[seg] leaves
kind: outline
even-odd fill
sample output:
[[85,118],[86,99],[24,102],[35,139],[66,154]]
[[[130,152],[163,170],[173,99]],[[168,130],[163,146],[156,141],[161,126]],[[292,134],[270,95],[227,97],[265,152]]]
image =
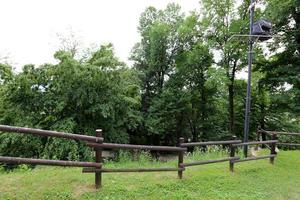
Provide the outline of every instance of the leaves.
[[[134,47],[131,54],[133,66],[128,67],[116,57],[112,44],[102,45],[97,49],[88,52],[81,58],[75,57],[76,45],[64,43],[63,48],[54,54],[58,64],[46,64],[39,66],[25,65],[20,73],[14,73],[11,66],[0,63],[0,122],[4,124],[33,127],[90,135],[95,135],[95,129],[103,128],[105,141],[120,143],[142,143],[158,145],[176,145],[179,137],[184,137],[194,141],[228,139],[233,134],[242,137],[243,133],[246,86],[246,81],[236,76],[244,71],[247,61],[247,43],[237,40],[228,40],[234,34],[243,34],[248,32],[249,25],[248,12],[249,0],[240,4],[234,0],[202,0],[199,5],[203,9],[199,13],[195,11],[185,15],[177,4],[169,4],[165,9],[147,8],[141,15],[138,30],[141,36],[140,40]],[[258,126],[267,129],[299,131],[300,91],[300,70],[299,3],[295,0],[284,1],[268,0],[265,9],[257,9],[255,17],[268,16],[275,24],[274,30],[278,34],[284,35],[280,43],[276,37],[274,44],[264,47],[257,45],[255,49],[255,58],[253,63],[252,96],[250,131],[253,137]],[[7,155],[61,159],[91,159],[91,150],[81,143],[59,139],[22,136],[3,133],[0,136],[0,154]],[[268,48],[267,57],[262,53]]]
[[[2,121],[12,125],[28,126],[62,131],[67,132],[94,135],[97,128],[101,128],[108,133],[114,132],[111,136],[106,138],[106,141],[118,141],[123,143],[128,141],[128,135],[127,131],[138,125],[140,120],[138,109],[140,105],[139,83],[135,73],[130,69],[121,66],[124,64],[116,58],[113,53],[113,46],[110,44],[106,46],[101,46],[99,50],[93,53],[91,59],[84,62],[80,62],[76,60],[67,52],[59,51],[54,55],[60,62],[56,65],[44,65],[37,68],[31,65],[25,66],[23,72],[16,75],[13,80],[6,84],[3,89],[4,101],[10,109],[4,111],[6,116]],[[82,159],[85,155],[78,155],[79,146],[82,148],[79,143],[62,140],[50,139],[40,139],[44,150],[38,156],[60,159]],[[16,144],[12,143],[4,148],[6,149],[19,148],[12,146]],[[7,117],[14,113],[18,113],[18,115],[10,118]],[[28,121],[23,119],[29,118]]]

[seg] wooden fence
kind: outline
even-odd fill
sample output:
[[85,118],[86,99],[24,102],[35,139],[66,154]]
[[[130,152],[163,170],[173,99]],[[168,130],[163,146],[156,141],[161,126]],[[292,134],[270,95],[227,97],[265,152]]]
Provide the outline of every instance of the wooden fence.
[[[179,146],[162,146],[140,145],[105,143],[103,138],[101,129],[96,130],[96,136],[90,136],[78,134],[65,133],[61,132],[37,129],[0,125],[0,131],[5,132],[10,132],[50,137],[55,137],[80,141],[84,141],[87,145],[95,150],[95,162],[85,162],[71,161],[53,160],[24,158],[0,156],[0,163],[15,164],[23,164],[46,165],[60,166],[77,167],[83,167],[82,173],[95,173],[95,187],[100,189],[102,182],[102,173],[137,172],[152,172],[175,171],[178,173],[178,178],[182,179],[186,167],[190,167],[198,165],[202,165],[229,161],[229,167],[231,172],[233,172],[235,163],[269,158],[272,165],[273,164],[276,153],[275,151],[277,140],[261,141],[257,141],[244,143],[240,140],[237,140],[235,136],[231,140],[225,141],[218,141],[198,142],[186,143],[184,138],[179,138]],[[130,168],[126,169],[113,169],[103,168],[103,163],[102,150],[105,149],[134,149],[156,151],[161,151],[174,152],[178,154],[178,167],[158,168],[140,168],[134,169]],[[187,147],[198,146],[207,146],[209,145],[229,145],[230,149],[229,156],[225,158],[216,159],[214,160],[198,161],[190,163],[184,163],[184,155],[187,150]],[[242,159],[235,155],[238,147],[247,145],[257,145],[259,144],[271,144],[271,151],[270,155],[246,158]]]
[[[229,167],[231,172],[235,171],[234,170],[234,164],[236,163],[250,161],[262,159],[270,158],[270,163],[274,165],[274,159],[276,156],[276,152],[275,152],[277,140],[262,141],[260,142],[257,141],[244,143],[243,144],[241,140],[236,140],[236,136],[233,136],[232,140],[226,141],[219,141],[203,142],[187,143],[183,143],[179,145],[182,147],[200,146],[217,145],[230,145],[230,151],[229,156],[230,157],[213,160],[201,161],[190,163],[184,163],[180,164],[184,167],[187,167],[199,165],[200,165],[223,162],[229,161]],[[259,144],[272,144],[270,155],[253,157],[241,159],[240,157],[236,156],[235,156],[237,149],[237,147],[242,146],[257,145]]]
[[[265,134],[273,138],[273,139],[277,139],[278,137],[278,135],[286,135],[290,136],[295,137],[299,136],[300,138],[300,133],[284,132],[272,131],[268,131],[261,129],[260,128],[257,132],[257,140],[262,140],[262,134]],[[298,143],[290,143],[278,142],[277,145],[280,146],[289,146],[300,147],[300,144]]]

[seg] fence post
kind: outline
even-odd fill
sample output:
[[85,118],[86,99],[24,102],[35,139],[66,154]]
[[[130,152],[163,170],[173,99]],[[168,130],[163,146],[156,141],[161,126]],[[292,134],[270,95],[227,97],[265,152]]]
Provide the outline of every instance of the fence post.
[[[260,141],[260,137],[261,133],[260,135],[260,129],[258,128],[256,132],[257,140],[258,141]],[[256,152],[258,149],[259,145],[256,145],[255,148]]]
[[[271,143],[270,153],[271,155],[275,155],[276,153],[276,143]],[[271,157],[270,159],[270,163],[273,164],[274,164],[274,161],[275,157]],[[276,140],[277,138],[276,134],[272,134],[272,140]]]
[[[232,144],[230,144],[230,157],[235,157],[235,155],[236,147]],[[229,162],[230,168],[230,172],[234,172],[234,164],[233,160],[230,160]],[[232,136],[232,140],[236,140],[238,138],[236,136]]]
[[[102,173],[100,172],[95,172],[95,185],[96,189],[99,189],[101,187],[102,183]],[[95,162],[98,163],[102,163],[102,149],[98,148],[95,148]],[[102,137],[102,129],[97,129],[96,132],[96,137]],[[103,141],[99,141],[98,143],[103,143]],[[100,169],[103,167],[98,167],[98,169]]]
[[[183,166],[184,151],[179,151],[178,154],[178,167],[179,169],[183,168],[182,164]],[[184,139],[185,138],[181,137],[179,139],[179,147],[182,147],[181,144],[184,143]],[[182,179],[183,173],[183,171],[181,170],[179,171],[178,172],[178,178],[181,179]]]

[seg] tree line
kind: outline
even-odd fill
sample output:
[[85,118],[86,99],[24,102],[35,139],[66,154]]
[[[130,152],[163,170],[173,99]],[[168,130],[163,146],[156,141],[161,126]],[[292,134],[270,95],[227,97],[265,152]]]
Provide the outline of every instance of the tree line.
[[[227,139],[234,134],[242,139],[246,90],[246,81],[237,76],[244,73],[247,65],[247,41],[239,39],[231,39],[232,34],[247,34],[249,30],[249,18],[248,7],[251,1],[221,0],[200,0],[199,12],[183,13],[179,5],[173,3],[161,10],[150,6],[141,14],[138,29],[141,39],[133,48],[130,55],[133,65],[128,66],[115,56],[113,44],[103,45],[83,56],[77,56],[74,47],[59,49],[54,56],[57,60],[57,64],[46,63],[40,66],[30,64],[23,66],[22,71],[17,74],[11,65],[4,63],[0,64],[0,124],[23,126],[91,135],[95,135],[95,129],[103,128],[105,140],[111,142],[162,145],[175,145],[181,136],[193,141]],[[271,130],[300,131],[299,121],[300,103],[300,2],[296,0],[285,2],[278,0],[261,1],[262,6],[257,9],[255,19],[267,18],[274,23],[274,33],[281,35],[265,45],[256,44],[253,70],[251,115],[250,128],[251,137],[255,139],[255,132],[258,127]],[[80,142],[1,133],[0,138],[0,155],[28,157],[40,157],[60,159],[90,159],[93,152]]]

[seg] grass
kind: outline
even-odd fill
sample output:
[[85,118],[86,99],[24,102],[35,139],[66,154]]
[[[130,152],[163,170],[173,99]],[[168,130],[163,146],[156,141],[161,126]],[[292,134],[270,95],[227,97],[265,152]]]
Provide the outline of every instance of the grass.
[[[92,199],[107,200],[130,199],[151,199],[155,200],[160,199],[195,199],[216,200],[214,199],[247,200],[269,199],[276,200],[300,200],[300,151],[281,151],[275,161],[275,165],[270,165],[268,160],[261,160],[235,164],[235,173],[230,173],[228,169],[228,162],[188,168],[184,173],[182,180],[177,179],[177,172],[127,173],[103,174],[103,187],[98,191],[94,189],[94,174],[82,174],[80,168],[38,167],[33,170],[19,171],[8,173],[0,173],[0,199],[56,199]],[[155,167],[176,166],[175,160],[163,163],[157,162],[150,162],[145,154],[139,162],[132,162],[127,159],[123,159],[118,163],[108,162],[105,167],[109,168],[126,167]],[[208,158],[214,158],[225,154],[221,152],[214,152],[209,154],[191,154],[186,157],[184,161],[200,160]]]

